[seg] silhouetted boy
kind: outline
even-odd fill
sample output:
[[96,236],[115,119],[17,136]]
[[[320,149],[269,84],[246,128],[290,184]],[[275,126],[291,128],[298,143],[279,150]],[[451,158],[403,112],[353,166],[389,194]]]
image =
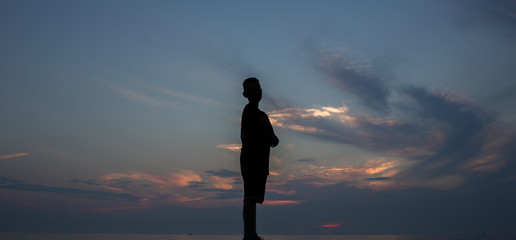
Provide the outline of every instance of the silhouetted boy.
[[275,134],[267,115],[259,109],[258,105],[262,97],[262,90],[258,80],[255,78],[247,78],[243,83],[244,90],[243,95],[247,98],[249,102],[243,110],[241,126],[241,134],[242,148],[240,158],[241,171],[244,182],[244,204],[243,208],[244,230],[244,240],[256,240],[263,239],[256,234],[256,203],[263,204],[267,177],[269,174],[269,161],[270,147],[274,147],[280,142]]

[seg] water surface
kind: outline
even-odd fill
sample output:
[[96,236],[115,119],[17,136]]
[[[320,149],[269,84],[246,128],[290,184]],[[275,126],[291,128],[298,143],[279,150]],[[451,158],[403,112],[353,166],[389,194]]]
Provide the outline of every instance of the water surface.
[[[200,235],[174,234],[170,235],[166,234],[74,234],[22,233],[0,233],[0,240],[241,240],[243,236],[237,235]],[[516,235],[508,236],[480,234],[473,235],[263,235],[265,240],[516,240]]]

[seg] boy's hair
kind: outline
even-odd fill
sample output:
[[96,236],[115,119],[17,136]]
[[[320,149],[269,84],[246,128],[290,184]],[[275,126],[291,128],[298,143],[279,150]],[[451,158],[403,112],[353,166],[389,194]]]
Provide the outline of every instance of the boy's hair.
[[259,83],[259,80],[257,78],[251,77],[246,79],[245,79],[243,83],[244,92],[246,92],[247,87],[248,89],[249,84],[254,83]]

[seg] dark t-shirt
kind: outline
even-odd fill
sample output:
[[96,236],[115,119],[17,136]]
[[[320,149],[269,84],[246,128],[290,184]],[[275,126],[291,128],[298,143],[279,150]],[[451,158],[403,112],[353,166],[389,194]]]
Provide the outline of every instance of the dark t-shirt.
[[265,176],[269,175],[269,163],[270,147],[274,140],[275,136],[271,124],[267,115],[256,107],[247,104],[243,110],[241,126],[241,133],[242,149],[240,157],[240,161],[241,171],[244,179],[249,176]]

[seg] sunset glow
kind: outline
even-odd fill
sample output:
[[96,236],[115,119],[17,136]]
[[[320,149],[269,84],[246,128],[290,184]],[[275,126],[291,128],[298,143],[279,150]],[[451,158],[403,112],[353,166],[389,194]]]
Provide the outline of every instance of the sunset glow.
[[[324,234],[465,234],[516,234],[516,110],[516,5],[511,0],[391,1],[205,1],[141,1],[128,0],[72,1],[0,0],[0,216],[0,233],[132,233],[165,234],[241,234],[244,187],[240,163],[243,108],[249,103],[243,95],[243,80],[251,76],[258,79],[263,92],[258,108],[267,114],[280,143],[271,149],[264,205],[257,205],[259,234],[319,235]],[[259,128],[260,133],[270,134],[270,128]],[[264,140],[263,150],[273,142]]]

